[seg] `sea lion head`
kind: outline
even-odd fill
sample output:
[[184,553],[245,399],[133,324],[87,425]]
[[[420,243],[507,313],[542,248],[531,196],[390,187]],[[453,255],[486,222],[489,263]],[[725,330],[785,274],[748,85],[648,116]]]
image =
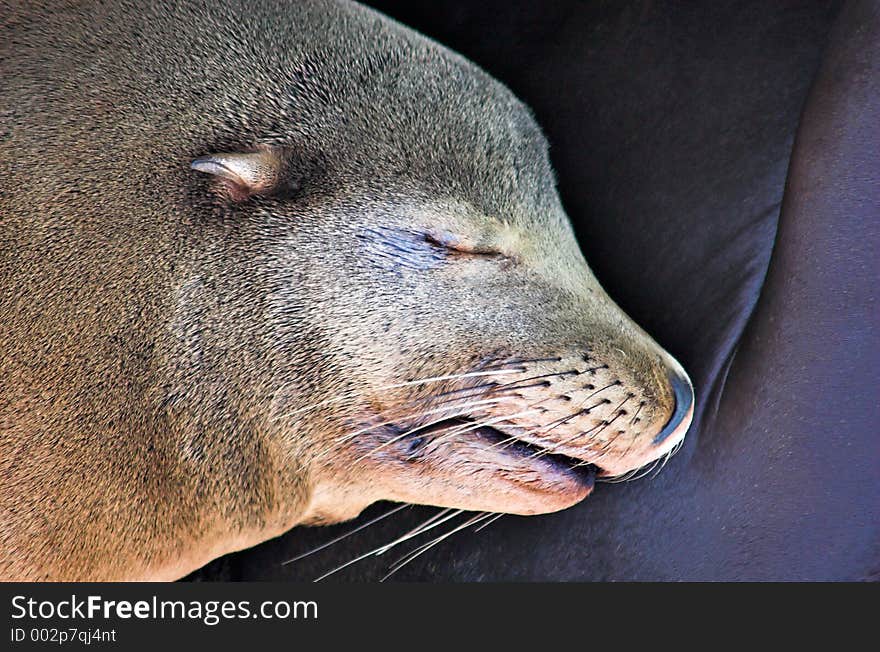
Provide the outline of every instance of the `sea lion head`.
[[10,107],[0,158],[3,291],[0,295],[0,478],[0,576],[23,579],[150,579],[179,577],[217,556],[258,543],[302,523],[327,523],[353,517],[369,504],[384,499],[473,510],[531,514],[563,509],[588,495],[596,476],[616,478],[667,456],[679,444],[691,418],[692,389],[682,368],[616,306],[589,271],[557,194],[545,139],[530,112],[509,90],[460,56],[362,6],[331,0],[183,2],[154,7],[130,0],[104,3],[15,3],[2,63],[4,107]]
[[[196,204],[208,220],[222,221],[241,256],[224,259],[231,275],[239,264],[251,295],[261,297],[259,318],[243,322],[230,312],[228,330],[248,342],[265,342],[260,388],[271,388],[255,409],[266,413],[272,437],[285,443],[309,494],[306,522],[331,522],[352,517],[370,503],[384,499],[484,511],[536,514],[570,506],[590,493],[595,476],[618,477],[667,456],[681,442],[692,416],[693,392],[685,370],[609,298],[585,262],[555,188],[547,143],[529,110],[509,90],[470,63],[434,43],[383,19],[365,24],[355,39],[324,39],[309,50],[283,59],[257,98],[227,98],[216,106],[236,106],[237,123],[219,109],[214,141],[199,142],[191,180]],[[251,72],[271,64],[254,61]]]

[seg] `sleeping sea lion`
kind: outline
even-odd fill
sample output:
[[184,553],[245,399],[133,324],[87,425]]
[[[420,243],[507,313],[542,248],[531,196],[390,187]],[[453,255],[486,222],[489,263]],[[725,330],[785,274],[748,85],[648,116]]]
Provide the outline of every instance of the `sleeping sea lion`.
[[566,508],[589,494],[596,476],[620,476],[672,454],[690,423],[694,395],[685,370],[616,306],[589,271],[558,198],[545,140],[527,108],[499,83],[458,55],[372,11],[349,2],[183,2],[168,6],[116,0],[112,2],[5,2],[0,53],[0,239],[0,577],[21,580],[174,579],[222,554],[256,544],[298,525],[344,521],[380,499],[486,511],[534,514]]

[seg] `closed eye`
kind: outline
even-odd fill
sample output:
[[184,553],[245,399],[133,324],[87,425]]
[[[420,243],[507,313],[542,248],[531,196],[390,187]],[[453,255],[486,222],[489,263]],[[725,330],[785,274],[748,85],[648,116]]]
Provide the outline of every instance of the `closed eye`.
[[457,260],[483,258],[491,258],[505,262],[513,259],[509,256],[493,250],[477,249],[461,242],[459,238],[447,232],[429,232],[381,226],[364,228],[356,236],[362,243],[358,250],[362,259],[388,271],[399,271],[405,269],[423,271]]
[[439,234],[427,232],[424,236],[425,241],[437,250],[448,256],[470,256],[491,257],[505,259],[510,257],[494,249],[474,246],[469,243],[466,243],[452,235],[447,233]]

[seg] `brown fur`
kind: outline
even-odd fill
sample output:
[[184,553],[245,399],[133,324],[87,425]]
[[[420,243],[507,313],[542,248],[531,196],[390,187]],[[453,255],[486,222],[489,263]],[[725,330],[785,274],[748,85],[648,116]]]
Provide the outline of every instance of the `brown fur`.
[[[667,377],[677,364],[611,302],[587,268],[556,194],[544,140],[526,108],[498,83],[453,53],[361,6],[332,2],[187,2],[171,6],[120,2],[1,3],[0,61],[0,484],[0,577],[11,579],[172,579],[226,552],[255,544],[299,524],[347,519],[380,498],[524,514],[560,509],[584,498],[590,487],[545,457],[515,456],[472,431],[449,437],[428,430],[420,442],[396,436],[439,417],[462,414],[440,398],[470,386],[471,400],[507,397],[467,411],[467,419],[504,419],[542,401],[544,412],[495,422],[499,431],[598,465],[608,475],[636,468],[668,452],[688,426],[657,447],[652,442],[675,406]],[[279,157],[279,177],[259,192],[233,194],[216,178],[189,170],[190,160],[216,152],[256,152],[268,148]],[[406,385],[407,380],[501,369],[510,373]],[[600,387],[604,393],[596,406],[585,402]]]

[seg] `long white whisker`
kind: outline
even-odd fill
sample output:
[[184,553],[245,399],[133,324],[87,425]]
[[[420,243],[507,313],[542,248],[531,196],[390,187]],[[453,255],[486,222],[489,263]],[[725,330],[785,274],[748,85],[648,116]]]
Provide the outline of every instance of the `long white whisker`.
[[498,513],[492,518],[486,521],[474,530],[475,533],[480,531],[495,522],[502,517],[506,515],[505,513]]
[[375,554],[373,550],[371,550],[333,569],[314,579],[313,582],[318,582],[362,560]]
[[578,403],[576,411],[550,424],[546,424],[551,427],[543,426],[546,428],[545,433],[549,432],[562,425],[583,414],[588,414],[593,409],[604,403],[602,401],[585,409],[583,407],[589,399],[595,396],[605,390],[617,385],[615,383],[611,383],[593,392],[583,399]]
[[397,561],[391,569],[379,582],[384,582],[395,573],[431,548],[437,545],[454,534],[474,524],[495,516],[490,512],[482,512],[469,519],[464,523],[458,526],[446,533],[439,536],[430,542],[423,544],[407,555]]
[[642,478],[654,471],[661,462],[664,456],[661,456],[635,473],[628,481],[634,481]]
[[[590,433],[598,427],[601,426],[593,435],[594,439],[605,429],[616,421],[622,415],[620,408],[633,397],[627,394],[627,397],[616,406],[611,412],[617,414],[610,420],[604,420],[592,428],[560,442],[553,446],[532,455],[540,457],[548,454],[552,454],[561,447]],[[593,451],[589,445],[586,447]]]
[[[402,542],[419,535],[420,534],[464,512],[464,510],[455,510],[452,514],[436,522],[428,527],[420,526],[390,543],[371,550],[325,573],[313,580],[314,582],[318,582],[350,566],[371,556],[377,556],[383,553]],[[437,515],[428,520],[430,521],[436,519]],[[441,513],[449,512],[449,509],[441,511]]]
[[[448,414],[442,418],[415,427],[401,434],[396,436],[365,453],[355,460],[355,464],[383,449],[388,447],[410,435],[434,425],[441,423],[457,416],[465,416],[467,413],[459,413],[450,415]],[[495,403],[511,399],[488,399],[489,402]],[[473,404],[462,406],[463,407],[473,407]],[[456,428],[458,426],[449,426]]]
[[454,518],[465,511],[463,510],[455,510],[452,508],[445,508],[415,528],[389,543],[376,549],[376,554],[379,555],[383,554],[399,544],[418,536]]
[[505,415],[488,419],[480,422],[464,425],[437,438],[434,443],[438,443],[462,433],[474,430],[500,422],[506,421],[524,416],[540,413],[539,410],[532,409],[510,415]]
[[[523,416],[540,413],[541,411],[533,408],[552,399],[552,397],[548,397],[534,402],[528,405],[528,409],[519,413],[511,415],[506,415],[492,419],[492,420],[474,424],[462,424],[462,427],[467,426],[464,430],[458,430],[451,432],[445,434],[436,440],[435,443],[439,442],[448,437],[491,424],[498,421],[504,421]],[[491,449],[501,445],[519,440],[517,436],[511,436],[501,441],[493,444],[488,447]],[[527,431],[526,435],[530,434],[537,430]]]
[[590,433],[600,427],[602,424],[601,422],[589,430],[577,434],[574,436],[567,439],[563,440],[552,446],[533,453],[530,457],[539,458],[549,454],[553,454],[560,448]]
[[333,545],[398,512],[408,507],[412,507],[412,504],[402,504],[387,512],[323,544],[308,551],[283,562],[282,565],[286,565],[300,560],[327,548]]
[[[377,392],[414,386],[423,384],[476,377],[522,373],[527,369],[522,368],[481,371],[431,377],[387,385],[372,389]],[[333,397],[305,406],[298,408],[274,418],[278,419],[288,418],[300,413],[326,406],[335,402],[347,400],[356,392],[352,390],[342,395]]]
[[672,457],[680,451],[684,443],[684,439],[682,439],[674,446],[668,451],[664,458],[662,463],[656,471],[652,477],[657,477],[662,470]]
[[453,412],[452,416],[447,416],[437,421],[422,425],[414,429],[417,430],[437,422],[446,420],[455,416],[462,414],[461,410],[515,400],[511,397],[498,397],[465,403],[455,404],[446,404],[437,408],[408,414],[365,427],[342,436],[337,439],[334,443],[341,444],[359,435],[376,429],[383,426],[398,423],[402,421],[415,419],[432,414]]
[[[513,435],[491,445],[489,448],[502,447],[506,447],[510,444],[517,441],[523,441],[529,444],[527,438],[537,433],[543,434],[542,429],[544,427],[537,427],[526,431],[520,436]],[[530,410],[548,401],[553,399],[553,397],[547,397],[527,405]],[[515,417],[516,415],[511,415],[508,419]]]

